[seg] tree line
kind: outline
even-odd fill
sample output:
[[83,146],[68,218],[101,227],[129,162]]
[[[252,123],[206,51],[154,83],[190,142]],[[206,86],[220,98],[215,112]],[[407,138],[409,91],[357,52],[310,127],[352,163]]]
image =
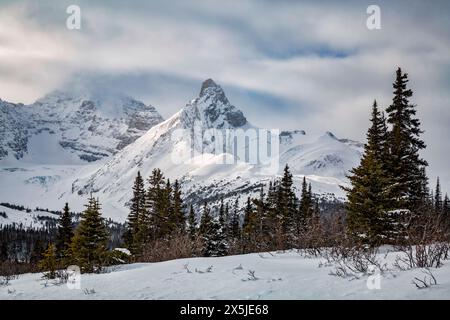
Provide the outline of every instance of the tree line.
[[297,197],[289,168],[286,164],[282,177],[270,182],[266,189],[262,188],[258,197],[246,199],[243,210],[238,198],[232,203],[221,201],[217,207],[211,207],[206,201],[195,210],[193,205],[185,208],[180,184],[176,179],[173,185],[164,176],[160,169],[154,169],[147,181],[147,187],[139,171],[134,181],[133,192],[124,241],[136,261],[151,261],[164,259],[160,253],[166,251],[168,255],[175,254],[167,248],[180,252],[181,256],[222,256],[228,254],[244,253],[257,251],[285,249],[301,246],[305,233],[320,226],[320,216],[319,199],[313,194],[311,186],[303,178],[301,196]]
[[[121,245],[124,226],[109,219],[108,220],[101,218],[100,209],[97,200],[91,197],[86,209],[82,214],[71,212],[67,203],[62,211],[57,213],[60,215],[59,219],[51,218],[42,228],[26,228],[21,225],[10,225],[0,226],[0,274],[31,272],[52,270],[51,276],[55,276],[56,268],[64,268],[71,264],[76,264],[80,266],[87,272],[100,270],[101,266],[112,263],[119,258],[119,253],[110,250]],[[105,250],[99,250],[91,256],[87,253],[90,249],[88,243],[101,243]],[[99,230],[104,230],[106,238],[98,237]],[[93,230],[92,221],[98,222],[98,230]],[[49,264],[55,268],[48,268]],[[92,220],[93,215],[97,218]],[[97,211],[92,214],[92,210]],[[91,242],[92,238],[96,241]]]

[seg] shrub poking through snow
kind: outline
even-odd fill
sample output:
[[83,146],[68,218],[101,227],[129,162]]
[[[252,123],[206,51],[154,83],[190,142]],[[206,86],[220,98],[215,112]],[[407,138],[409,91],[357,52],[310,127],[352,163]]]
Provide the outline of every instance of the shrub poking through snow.
[[418,289],[422,289],[431,287],[432,286],[437,285],[437,280],[429,268],[426,269],[422,271],[425,275],[422,280],[421,278],[415,277],[414,278],[412,281],[412,282]]

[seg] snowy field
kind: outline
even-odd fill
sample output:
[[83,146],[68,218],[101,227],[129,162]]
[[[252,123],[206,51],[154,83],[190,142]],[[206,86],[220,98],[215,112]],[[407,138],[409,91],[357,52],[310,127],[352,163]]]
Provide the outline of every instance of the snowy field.
[[[293,251],[287,252],[240,255],[216,258],[193,258],[154,263],[141,263],[112,267],[109,273],[81,275],[81,288],[71,290],[64,284],[56,284],[51,280],[42,280],[42,274],[27,274],[13,280],[7,285],[0,286],[0,299],[219,299],[436,299],[450,299],[450,261],[445,261],[441,268],[432,270],[438,284],[419,290],[411,281],[416,277],[423,279],[425,275],[422,269],[414,269],[401,272],[392,265],[398,253],[379,254],[390,270],[379,275],[379,287],[374,277],[378,277],[377,273],[370,275],[358,274],[354,277],[344,278],[332,275],[334,268],[329,265],[323,266],[324,258],[306,258]],[[249,271],[254,271],[253,277]]]

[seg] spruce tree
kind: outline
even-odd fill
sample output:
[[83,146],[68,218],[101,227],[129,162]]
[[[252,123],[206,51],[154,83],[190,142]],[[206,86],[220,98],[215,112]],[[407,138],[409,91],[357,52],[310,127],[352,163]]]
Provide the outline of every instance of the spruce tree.
[[43,257],[41,261],[39,261],[39,267],[43,272],[44,270],[44,277],[50,279],[55,279],[56,277],[57,264],[56,247],[52,244],[50,243],[48,247],[43,254]]
[[268,223],[268,215],[267,217],[268,212],[266,200],[266,196],[263,188],[261,188],[259,198],[254,200],[255,207],[256,207],[255,211],[256,217],[256,239],[258,250],[262,248],[264,244],[265,246],[266,239],[269,234],[269,230],[270,226]]
[[139,234],[140,224],[142,217],[145,213],[145,205],[146,199],[144,181],[139,171],[138,172],[134,182],[133,189],[133,196],[131,202],[130,212],[128,216],[126,230],[124,236],[125,244],[132,254],[136,254],[141,250],[142,243],[140,243]]
[[219,210],[219,214],[217,218],[213,220],[214,227],[213,240],[216,244],[216,249],[215,256],[224,256],[227,254],[229,245],[227,239],[227,235],[226,216],[225,207],[222,198],[221,203]]
[[258,225],[257,220],[256,214],[251,201],[250,197],[248,197],[247,200],[244,212],[244,219],[242,228],[243,242],[244,252],[248,252],[254,248],[256,243],[256,234]]
[[447,194],[445,194],[445,195],[442,206],[442,211],[443,219],[442,219],[445,226],[444,228],[446,231],[450,231],[450,202],[449,198]]
[[239,202],[238,198],[236,198],[233,206],[233,210],[228,229],[228,238],[229,238],[236,241],[240,238],[240,231],[239,210]]
[[[32,264],[36,264],[40,262],[38,261],[41,261],[43,257],[43,255],[46,249],[46,247],[41,238],[39,238],[33,243],[30,257],[30,263]],[[21,251],[22,251],[20,247],[19,250],[17,248],[16,250],[20,252]]]
[[213,235],[215,232],[215,224],[213,223],[213,219],[210,213],[210,209],[205,201],[203,208],[203,212],[201,218],[199,229],[199,234],[203,243],[202,255],[206,257],[214,256],[216,249],[216,245],[214,242]]
[[222,231],[226,236],[228,232],[227,221],[227,214],[223,198],[222,197],[219,208],[218,221],[221,227]]
[[286,248],[294,246],[296,242],[296,236],[295,219],[297,215],[298,200],[293,190],[292,185],[293,187],[292,175],[289,170],[287,163],[284,169],[283,176],[280,182],[277,192],[277,202],[276,207],[281,219],[281,230],[284,236],[284,247]]
[[64,207],[63,212],[59,220],[56,241],[56,254],[58,258],[66,258],[69,254],[68,250],[69,250],[72,239],[74,235],[73,230],[73,226],[72,222],[69,207],[67,202]]
[[176,179],[172,191],[173,195],[171,199],[172,202],[171,207],[171,222],[173,225],[172,229],[178,233],[183,233],[185,230],[186,220],[184,212],[184,208],[180,184]]
[[203,209],[203,213],[201,219],[199,230],[200,237],[203,243],[202,252],[203,256],[207,257],[216,256],[223,256],[227,254],[228,246],[225,233],[218,219],[214,219],[211,215],[210,210],[206,202],[205,203]]
[[81,220],[77,228],[71,244],[72,257],[74,264],[78,265],[82,272],[91,272],[100,270],[105,260],[106,250],[106,246],[108,238],[104,221],[105,220],[101,217],[99,200],[97,200],[91,195],[84,211],[81,216]]
[[225,234],[228,240],[228,238],[230,233],[229,228],[231,220],[231,218],[232,218],[230,213],[228,201],[225,205],[224,214],[224,228]]
[[266,217],[266,222],[269,240],[271,243],[279,232],[278,231],[281,227],[281,221],[280,216],[277,209],[278,195],[278,188],[277,181],[271,182],[270,180],[266,200],[266,208],[267,212]]
[[442,200],[442,195],[439,178],[438,176],[437,179],[434,197],[434,208],[436,213],[439,214],[442,212],[443,203]]
[[446,193],[443,201],[442,210],[445,214],[450,214],[450,202],[449,198],[447,194]]
[[160,218],[160,222],[159,227],[160,231],[159,238],[166,238],[172,234],[177,228],[173,204],[173,188],[171,184],[169,179],[167,179],[165,187],[162,192],[162,196],[159,201],[160,205],[159,214]]
[[413,94],[412,90],[407,88],[408,79],[408,75],[398,68],[396,74],[396,79],[393,84],[394,92],[394,96],[392,104],[387,108],[388,118],[388,122],[392,127],[388,135],[389,153],[389,170],[394,201],[393,208],[398,210],[407,209],[411,211],[417,210],[421,206],[428,194],[427,185],[427,179],[424,168],[428,165],[426,161],[420,157],[419,152],[426,147],[424,141],[420,139],[420,135],[424,132],[420,129],[420,121],[416,117],[416,106],[410,103],[409,100]]
[[213,231],[214,229],[212,240],[213,238],[213,243],[215,243],[216,249],[214,255],[217,256],[223,256],[227,255],[229,247],[224,227],[224,225],[220,223],[218,219],[213,219],[213,226],[214,224]]
[[387,237],[391,237],[394,231],[390,229],[395,225],[388,214],[389,206],[389,195],[390,181],[384,161],[385,151],[384,147],[385,143],[383,139],[385,125],[381,114],[375,101],[372,107],[371,126],[368,130],[367,135],[367,141],[364,147],[364,153],[358,167],[351,169],[349,177],[351,187],[347,188],[343,188],[347,193],[347,225],[349,234],[358,238],[362,241],[375,245]]
[[299,233],[305,230],[309,224],[311,220],[312,216],[312,202],[311,185],[308,186],[305,176],[303,178],[301,190],[301,196],[300,201],[299,210],[296,221],[297,233]]
[[156,168],[152,170],[152,174],[148,179],[148,187],[145,199],[145,209],[141,217],[139,224],[138,238],[140,243],[144,244],[151,240],[155,240],[161,237],[164,224],[168,222],[165,219],[167,212],[163,212],[167,205],[164,204],[166,196],[166,184],[164,180],[164,177],[160,169]]
[[444,229],[445,230],[448,232],[450,231],[450,201],[447,194],[445,194],[444,200],[442,203],[442,213],[443,217]]
[[194,241],[196,237],[197,232],[197,228],[196,221],[195,212],[192,204],[191,203],[188,217],[188,232],[192,241]]
[[8,260],[9,258],[8,249],[8,245],[6,241],[0,241],[0,262],[3,262]]

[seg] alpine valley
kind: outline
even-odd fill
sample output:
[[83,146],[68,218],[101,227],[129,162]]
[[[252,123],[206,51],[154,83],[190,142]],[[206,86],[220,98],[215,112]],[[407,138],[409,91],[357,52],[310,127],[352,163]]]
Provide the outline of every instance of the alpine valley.
[[[81,211],[90,193],[101,200],[103,216],[119,222],[126,221],[133,182],[138,171],[147,178],[154,168],[160,168],[167,178],[180,180],[186,203],[199,207],[205,200],[214,207],[222,199],[231,203],[237,199],[242,207],[247,196],[255,196],[277,175],[263,174],[258,166],[238,158],[233,164],[219,164],[216,157],[223,157],[226,151],[215,150],[213,140],[203,139],[201,144],[191,144],[187,135],[175,135],[179,130],[192,131],[195,126],[200,126],[203,130],[256,129],[239,109],[230,103],[223,89],[209,78],[203,82],[198,96],[189,102],[169,119],[164,120],[155,108],[128,96],[115,93],[96,92],[86,89],[63,89],[52,92],[30,105],[16,104],[0,100],[0,202],[21,205],[32,209],[28,214],[0,205],[0,211],[6,212],[6,217],[0,216],[0,225],[22,222],[30,228],[40,221],[33,218],[36,207],[59,211],[67,201],[74,211]],[[330,200],[343,200],[345,195],[339,186],[347,184],[346,173],[359,163],[363,147],[361,143],[347,139],[340,139],[330,132],[319,134],[310,134],[299,128],[292,130],[281,128],[279,136],[278,174],[282,173],[284,166],[288,164],[293,175],[295,190],[300,194],[300,185],[305,175],[317,194]],[[173,161],[174,155],[193,151],[201,153],[201,157],[179,163]]]

